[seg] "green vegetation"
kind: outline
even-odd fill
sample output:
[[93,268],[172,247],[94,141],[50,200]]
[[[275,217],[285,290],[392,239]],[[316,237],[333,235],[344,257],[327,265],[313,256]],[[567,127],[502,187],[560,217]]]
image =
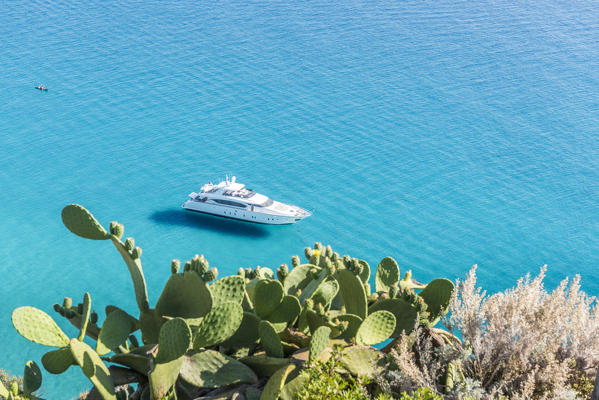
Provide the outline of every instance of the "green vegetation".
[[[78,329],[70,338],[46,312],[32,307],[15,308],[11,319],[16,330],[30,341],[53,348],[40,359],[47,372],[59,375],[71,367],[79,368],[92,384],[88,399],[248,399],[272,400],[311,399],[363,399],[392,400],[574,398],[591,394],[594,371],[599,362],[599,320],[593,300],[580,293],[577,280],[568,290],[565,284],[550,295],[543,291],[537,280],[520,282],[517,290],[489,298],[474,287],[474,273],[455,290],[452,281],[438,278],[426,284],[413,280],[411,270],[401,276],[398,264],[390,257],[383,258],[374,271],[374,293],[370,288],[371,268],[365,260],[340,255],[319,243],[304,250],[305,264],[296,256],[275,270],[263,267],[240,269],[237,275],[217,279],[218,271],[201,255],[183,263],[175,259],[169,266],[171,273],[155,305],[150,305],[141,259],[142,251],[131,237],[123,241],[124,225],[111,221],[108,231],[86,209],[76,204],[63,208],[62,219],[68,230],[83,238],[112,242],[127,266],[138,310],[132,314],[115,305],[106,306],[103,322],[93,307],[89,292],[78,305],[68,296],[53,309]],[[41,384],[41,371],[31,360],[26,366],[22,382],[4,378],[0,387],[0,399],[33,399]],[[560,327],[568,328],[551,334],[553,339],[540,346],[538,338]],[[442,318],[448,330],[435,327]],[[575,332],[576,326],[585,329],[584,333]],[[385,348],[372,347],[387,341]],[[587,349],[595,356],[584,358]],[[512,330],[526,323],[526,329]],[[504,317],[510,324],[499,324]],[[552,381],[559,374],[559,385]],[[548,316],[549,310],[560,318]],[[452,334],[455,330],[464,342]]]

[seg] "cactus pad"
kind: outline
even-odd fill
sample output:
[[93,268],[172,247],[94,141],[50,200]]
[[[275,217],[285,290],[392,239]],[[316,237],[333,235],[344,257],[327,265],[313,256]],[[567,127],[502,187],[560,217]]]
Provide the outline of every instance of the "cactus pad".
[[360,279],[363,283],[368,283],[369,279],[370,279],[371,269],[368,263],[364,260],[359,260],[358,262],[362,268],[362,272],[358,275]]
[[284,284],[284,288],[286,293],[291,295],[295,295],[298,289],[303,289],[312,279],[309,271],[315,266],[308,264],[303,264],[295,267],[291,270],[285,280]]
[[284,358],[272,357],[262,354],[260,355],[248,356],[240,359],[240,361],[252,369],[260,378],[264,378],[269,377],[273,374],[279,369],[283,367],[292,363],[292,361],[288,358]]
[[88,210],[81,206],[76,204],[70,204],[63,208],[62,213],[62,220],[65,226],[73,233],[84,238],[95,240],[104,240],[109,238],[110,236],[104,228],[94,217]]
[[261,395],[260,400],[277,400],[286,382],[289,375],[293,371],[297,368],[295,365],[291,364],[281,368],[274,373],[267,382],[263,390]]
[[212,295],[213,305],[217,305],[224,302],[229,301],[236,302],[241,305],[244,297],[245,283],[243,278],[239,276],[229,276],[213,283],[209,288]]
[[277,308],[283,299],[284,293],[283,287],[279,281],[273,280],[262,279],[258,281],[254,290],[254,295],[253,300],[256,313],[262,318],[265,318]]
[[162,399],[169,391],[176,382],[183,360],[183,356],[186,352],[191,342],[191,332],[189,327],[182,318],[175,318],[164,323],[160,330],[158,352],[156,356],[154,368],[149,373],[150,390],[153,398]]
[[317,289],[322,286],[323,282],[327,279],[327,269],[320,269],[314,268],[312,273],[314,278],[303,288],[301,293],[299,296],[300,303],[304,303],[306,299],[311,298]]
[[41,360],[42,364],[47,371],[53,374],[60,374],[64,372],[72,365],[76,365],[76,362],[69,348],[68,347],[64,347],[59,349],[48,352],[43,355]]
[[280,332],[285,329],[287,325],[295,320],[299,315],[301,311],[301,306],[298,299],[294,296],[286,295],[281,302],[277,307],[266,319],[271,322],[276,331]]
[[366,377],[370,379],[374,379],[384,373],[385,367],[385,358],[381,352],[369,347],[356,346],[352,346],[344,349],[341,356],[340,361],[344,368],[348,370],[352,375],[360,377]]
[[414,328],[418,320],[418,312],[414,306],[402,298],[397,298],[393,299],[386,299],[377,301],[369,308],[369,312],[373,313],[380,310],[385,310],[390,312],[395,316],[396,322],[395,329],[391,337],[396,338],[400,336],[403,330],[408,335]]
[[389,338],[394,332],[396,323],[394,315],[390,311],[381,310],[368,315],[361,325],[356,335],[356,343],[360,345],[373,345],[381,342]]
[[87,291],[84,295],[83,305],[81,313],[80,335],[78,336],[78,340],[82,341],[85,336],[90,317],[91,309],[91,298]]
[[120,364],[128,367],[145,375],[147,375],[149,371],[150,367],[149,362],[149,358],[146,356],[138,354],[134,354],[130,352],[131,353],[115,354],[110,358],[110,362]]
[[28,306],[24,306],[14,310],[12,314],[12,321],[15,328],[22,336],[31,341],[40,344],[53,347],[63,347],[69,345],[69,339],[48,314],[36,308]]
[[212,307],[212,296],[207,286],[200,276],[194,271],[189,271],[182,274],[171,274],[156,304],[156,310],[160,315],[165,316],[187,318],[197,318],[202,317],[208,313]]
[[345,270],[338,270],[335,276],[339,284],[339,291],[342,297],[347,313],[354,314],[361,318],[365,318],[367,313],[367,300],[362,281],[350,271],[345,269]]
[[328,306],[337,294],[339,289],[339,285],[336,280],[332,279],[322,283],[318,288],[313,294],[311,298],[316,303],[320,303],[325,306]]
[[228,347],[242,347],[254,344],[259,338],[259,328],[260,318],[252,312],[244,312],[242,321],[239,327],[233,335],[222,343],[223,346]]
[[129,271],[132,281],[138,307],[142,312],[147,310],[149,307],[149,303],[146,284],[140,258],[133,258],[129,251],[123,243],[116,236],[112,236],[111,239],[115,247],[125,262]]
[[191,340],[191,332],[189,327],[182,318],[175,318],[164,323],[160,330],[158,352],[156,356],[156,363],[167,363],[183,356],[190,346]]
[[28,393],[32,393],[39,389],[41,385],[42,381],[42,377],[40,369],[37,364],[33,361],[28,361],[25,366],[24,370],[23,381],[23,387],[24,391]]
[[311,364],[316,361],[317,358],[328,345],[331,332],[330,328],[326,326],[318,327],[312,336],[310,343],[308,363]]
[[74,358],[83,371],[93,384],[104,400],[116,400],[113,382],[108,369],[99,357],[98,354],[85,343],[81,342],[76,339],[71,339],[69,347]]
[[427,310],[430,314],[429,318],[431,321],[435,321],[439,318],[447,313],[448,307],[451,300],[454,288],[454,284],[448,279],[440,278],[442,279],[436,279],[430,282],[419,294],[424,300],[428,306]]
[[238,329],[241,324],[244,315],[242,305],[232,302],[224,302],[214,307],[204,318],[199,326],[195,336],[193,347],[196,350],[202,347],[206,347],[221,343],[232,336]]
[[355,337],[359,328],[363,321],[360,317],[352,314],[344,314],[337,316],[337,319],[342,322],[347,322],[347,326],[343,332],[338,336],[334,338],[338,339],[351,339]]
[[134,330],[135,326],[132,324],[131,317],[126,313],[119,309],[116,309],[107,315],[100,331],[97,342],[96,350],[99,355],[104,355],[124,343],[130,333]]
[[257,380],[256,374],[246,365],[238,361],[219,352],[211,350],[200,350],[184,357],[184,360],[180,371],[180,375],[183,380],[195,386],[203,388],[217,388],[240,383],[255,383]]
[[276,332],[274,327],[267,321],[262,320],[259,325],[259,330],[260,340],[263,347],[267,355],[273,357],[277,357],[281,358],[284,356],[283,349],[280,338]]
[[157,344],[159,340],[159,332],[162,325],[166,322],[166,318],[163,317],[158,314],[155,309],[148,309],[140,313],[139,325],[141,330],[142,336],[142,340],[144,344]]
[[389,288],[399,281],[399,277],[400,271],[397,262],[393,258],[389,257],[384,257],[381,261],[378,266],[375,275],[375,289],[377,293],[382,291],[387,292]]

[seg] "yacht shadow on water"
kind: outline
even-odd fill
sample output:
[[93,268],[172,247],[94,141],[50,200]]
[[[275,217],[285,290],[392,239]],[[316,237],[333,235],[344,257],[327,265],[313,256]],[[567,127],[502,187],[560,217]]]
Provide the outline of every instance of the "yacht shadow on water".
[[241,221],[199,213],[189,212],[179,209],[167,209],[154,212],[149,218],[155,222],[166,225],[174,225],[183,226],[208,230],[234,235],[261,238],[268,237],[271,233],[266,226],[259,225],[248,222]]

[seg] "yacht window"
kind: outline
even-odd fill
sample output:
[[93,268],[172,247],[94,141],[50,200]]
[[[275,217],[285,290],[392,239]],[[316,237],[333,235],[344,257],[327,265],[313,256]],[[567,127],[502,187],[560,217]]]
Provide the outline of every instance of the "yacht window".
[[212,200],[214,201],[221,204],[226,205],[242,208],[245,208],[246,206],[245,204],[232,201],[228,200],[214,199]]
[[273,200],[269,198],[266,201],[261,204],[257,205],[260,207],[267,207],[273,204]]

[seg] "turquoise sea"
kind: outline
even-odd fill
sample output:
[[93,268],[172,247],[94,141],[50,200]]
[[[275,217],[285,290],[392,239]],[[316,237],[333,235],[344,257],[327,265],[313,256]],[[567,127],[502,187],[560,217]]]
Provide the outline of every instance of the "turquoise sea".
[[[581,273],[585,291],[598,294],[599,252],[599,2],[564,0],[339,1],[117,1],[85,2],[33,0],[0,2],[0,342],[0,367],[20,374],[27,359],[39,360],[47,348],[27,342],[13,330],[9,315],[16,306],[33,305],[55,315],[51,305],[68,295],[78,300],[88,290],[100,315],[108,303],[137,311],[127,270],[110,243],[86,241],[69,233],[59,220],[62,207],[72,201],[86,206],[104,223],[117,219],[143,249],[143,262],[152,302],[156,300],[170,271],[170,260],[202,253],[225,275],[255,265],[275,267],[317,240],[375,264],[389,254],[422,282],[438,276],[462,278],[473,264],[478,264],[481,283],[491,291],[506,289],[527,272],[536,273],[542,264],[549,264],[547,286],[553,286],[564,277]],[[179,208],[188,193],[227,174],[276,199],[316,210],[313,217],[292,226],[263,226],[188,214]],[[73,368],[63,377],[44,375],[43,394],[50,399],[69,399],[90,386],[79,370]],[[72,336],[76,330],[57,316],[60,325]],[[44,93],[32,88],[41,82],[51,90]]]

